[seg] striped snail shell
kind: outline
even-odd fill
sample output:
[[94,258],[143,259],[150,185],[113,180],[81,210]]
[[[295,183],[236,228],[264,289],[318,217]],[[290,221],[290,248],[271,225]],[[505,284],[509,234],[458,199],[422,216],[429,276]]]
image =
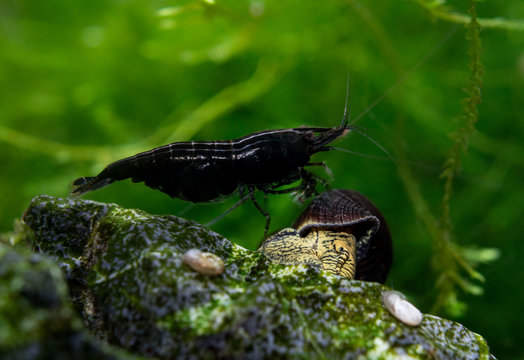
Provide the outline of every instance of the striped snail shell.
[[327,190],[316,198],[299,217],[292,228],[283,229],[265,240],[259,250],[273,261],[282,264],[311,264],[336,274],[354,279],[384,283],[387,277],[392,261],[392,243],[388,227],[382,215],[369,199],[356,191],[343,189]]

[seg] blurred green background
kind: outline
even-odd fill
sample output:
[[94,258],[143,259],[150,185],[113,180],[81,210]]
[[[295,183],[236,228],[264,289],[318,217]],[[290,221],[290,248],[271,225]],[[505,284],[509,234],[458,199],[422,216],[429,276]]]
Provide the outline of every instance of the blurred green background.
[[[0,232],[9,232],[34,195],[68,196],[72,179],[95,174],[112,161],[174,141],[228,139],[264,129],[338,125],[342,118],[346,88],[346,76],[349,72],[352,119],[395,158],[393,163],[376,145],[358,134],[350,134],[335,145],[364,155],[355,155],[337,151],[317,154],[313,161],[326,161],[333,173],[332,187],[356,189],[369,197],[384,212],[394,239],[394,266],[386,284],[407,294],[424,312],[431,312],[443,286],[438,287],[439,264],[447,268],[450,259],[441,259],[437,240],[431,234],[431,225],[438,228],[445,181],[439,177],[453,142],[448,135],[461,127],[464,91],[470,75],[467,33],[469,1],[284,1],[271,0],[159,1],[1,0],[0,5]],[[475,133],[468,138],[468,147],[449,202],[454,242],[460,246],[462,257],[485,277],[484,283],[460,270],[461,278],[471,282],[446,294],[456,305],[440,307],[437,314],[451,318],[486,337],[494,354],[501,359],[524,358],[522,326],[524,322],[524,272],[522,268],[524,223],[523,128],[524,79],[524,1],[481,1],[475,6],[482,26],[482,101]],[[127,180],[89,194],[85,198],[137,208],[156,214],[176,214],[205,223],[221,214],[237,200],[193,206]],[[264,219],[249,202],[231,213],[212,228],[237,243],[255,250],[263,234]],[[272,216],[271,232],[290,225],[303,208],[287,195],[260,198]]]

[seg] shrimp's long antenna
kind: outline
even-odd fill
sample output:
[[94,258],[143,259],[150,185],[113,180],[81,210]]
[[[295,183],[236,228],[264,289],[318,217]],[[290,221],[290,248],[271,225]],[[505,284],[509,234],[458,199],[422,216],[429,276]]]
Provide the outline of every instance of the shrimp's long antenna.
[[342,122],[340,126],[342,128],[347,128],[350,116],[350,108],[348,107],[349,97],[349,83],[350,79],[349,72],[348,70],[347,76],[346,91],[346,95],[344,111],[343,118]]
[[371,110],[386,97],[397,87],[402,83],[425,62],[430,57],[452,37],[456,33],[459,28],[459,25],[456,25],[442,37],[440,41],[427,52],[414,66],[405,73],[402,76],[397,82],[388,89],[370,105],[366,109],[353,119],[350,125],[354,124]]
[[[386,156],[373,155],[354,151],[339,147],[330,147],[331,150],[338,151],[354,155],[371,159],[390,161],[390,158]],[[404,160],[397,160],[395,161],[403,163],[422,169],[437,173],[441,171],[440,167],[436,166],[430,166],[425,164],[412,161],[403,159]]]
[[[357,127],[353,126],[350,126],[347,128],[358,133],[363,136],[369,140],[379,148],[395,165],[398,165],[397,162],[383,146],[370,136],[363,131]],[[341,150],[337,148],[336,150]]]

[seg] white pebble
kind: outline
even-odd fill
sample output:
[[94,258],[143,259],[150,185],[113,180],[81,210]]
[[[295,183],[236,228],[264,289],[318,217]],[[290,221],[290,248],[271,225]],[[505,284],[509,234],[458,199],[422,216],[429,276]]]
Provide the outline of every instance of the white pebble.
[[203,252],[198,249],[189,249],[182,257],[182,262],[188,265],[195,271],[203,275],[213,276],[221,274],[225,270],[225,266],[223,260],[218,256],[212,253],[208,252]]
[[405,299],[405,297],[402,293],[395,291],[387,291],[383,293],[382,300],[385,306],[392,315],[399,320],[404,323],[411,326],[417,326],[421,323],[423,318],[423,314],[415,306]]

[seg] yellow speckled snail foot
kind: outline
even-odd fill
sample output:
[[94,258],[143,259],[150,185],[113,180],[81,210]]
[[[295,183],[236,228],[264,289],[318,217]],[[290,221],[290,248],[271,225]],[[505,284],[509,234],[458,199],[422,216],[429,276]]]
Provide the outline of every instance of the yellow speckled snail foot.
[[392,245],[389,230],[383,217],[376,207],[365,197],[356,191],[341,189],[326,191],[314,200],[296,221],[292,228],[283,229],[264,240],[259,249],[262,253],[272,261],[281,264],[309,264],[323,269],[337,275],[355,279],[384,283],[390,268],[392,260]]
[[330,230],[324,231],[311,231],[305,237],[301,237],[298,231],[292,228],[282,230],[265,240],[260,249],[268,258],[274,262],[281,264],[310,264],[331,272],[335,274],[353,278],[355,271],[355,237],[350,234],[338,232]]

